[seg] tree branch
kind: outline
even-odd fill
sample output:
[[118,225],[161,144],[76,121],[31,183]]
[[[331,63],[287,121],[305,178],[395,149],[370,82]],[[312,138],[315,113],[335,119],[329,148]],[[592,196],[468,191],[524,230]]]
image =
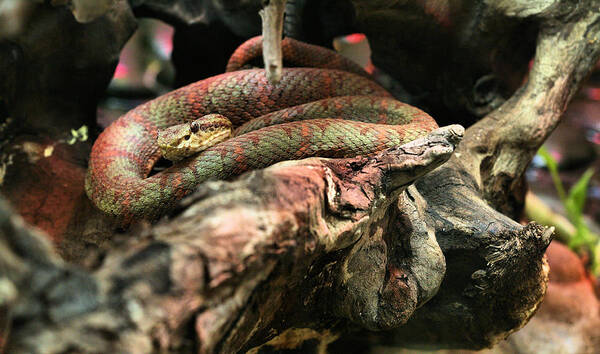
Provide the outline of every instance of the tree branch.
[[[401,193],[416,179],[446,161],[462,136],[462,127],[453,126],[438,130],[427,137],[371,157],[337,160],[315,158],[281,163],[261,171],[249,172],[235,182],[211,182],[184,202],[184,208],[173,213],[172,219],[144,232],[142,237],[151,240],[113,250],[95,275],[72,270],[57,262],[30,270],[33,276],[50,268],[63,275],[53,277],[37,287],[38,291],[20,296],[13,315],[15,326],[8,344],[9,350],[28,352],[44,349],[48,352],[60,352],[69,348],[84,351],[149,351],[153,349],[181,348],[194,321],[201,352],[249,350],[282,333],[311,336],[314,332],[295,329],[320,327],[324,320],[333,325],[347,322],[371,329],[393,328],[406,321],[415,309],[435,294],[444,274],[444,261],[429,225],[423,221],[421,200]],[[54,294],[60,302],[35,307],[49,295]],[[5,248],[13,254],[17,252],[10,244],[13,233],[0,234],[9,243]],[[412,231],[406,234],[397,228],[396,216]],[[24,309],[39,308],[38,312],[31,314]],[[403,250],[394,248],[400,241]]]

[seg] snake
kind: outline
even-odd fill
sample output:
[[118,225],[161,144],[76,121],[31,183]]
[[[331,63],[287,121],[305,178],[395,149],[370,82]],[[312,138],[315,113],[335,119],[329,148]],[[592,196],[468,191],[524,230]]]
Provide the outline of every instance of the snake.
[[[396,100],[359,66],[332,50],[286,38],[282,42],[284,63],[297,66],[284,68],[280,82],[272,86],[267,80],[264,69],[243,69],[245,64],[260,56],[262,41],[258,36],[241,45],[232,55],[226,72],[177,89],[140,105],[118,118],[101,133],[93,144],[85,180],[85,191],[96,207],[126,224],[139,219],[155,220],[173,208],[177,202],[206,181],[230,179],[247,171],[264,168],[281,161],[302,159],[313,156],[335,158],[367,156],[388,148],[396,147],[427,134],[438,127],[434,119],[422,110]],[[153,168],[158,161],[166,158],[173,160],[172,165],[154,174]]]

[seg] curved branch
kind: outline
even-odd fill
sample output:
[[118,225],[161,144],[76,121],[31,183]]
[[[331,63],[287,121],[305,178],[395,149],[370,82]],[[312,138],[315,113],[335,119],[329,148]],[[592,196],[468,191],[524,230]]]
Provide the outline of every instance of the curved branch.
[[[130,240],[112,250],[94,275],[63,264],[13,220],[4,222],[0,234],[1,265],[10,270],[1,282],[13,284],[19,296],[6,296],[0,310],[11,312],[13,327],[8,343],[9,350],[62,352],[68,349],[85,352],[170,350],[231,351],[327,344],[357,327],[384,333],[359,336],[369,342],[406,345],[426,343],[475,349],[491,345],[526,323],[544,296],[548,270],[542,256],[553,231],[536,225],[522,226],[496,210],[517,216],[522,195],[522,175],[536,149],[557,124],[560,114],[598,57],[598,2],[553,2],[552,6],[507,11],[507,15],[534,18],[541,23],[535,60],[528,83],[503,105],[468,130],[455,155],[449,158],[462,132],[458,127],[442,129],[429,137],[369,158],[338,160],[312,159],[284,163],[245,175],[235,182],[208,183],[161,224],[130,235]],[[490,0],[495,12],[504,10]],[[23,246],[24,240],[31,240],[31,246]]]
[[[558,124],[567,105],[585,78],[600,57],[600,19],[599,2],[592,1],[581,4],[572,12],[566,12],[573,8],[568,1],[556,3],[551,11],[543,12],[544,18],[538,36],[536,55],[527,82],[507,102],[470,128],[466,138],[459,149],[459,155],[470,157],[460,159],[466,170],[473,171],[479,187],[483,189],[485,196],[498,210],[517,218],[522,209],[524,200],[522,177],[531,160],[541,145]],[[568,13],[566,23],[559,20],[566,16],[564,12]],[[518,193],[506,193],[507,190]]]
[[[527,2],[532,7],[516,11],[506,8],[506,16],[536,16],[542,23],[538,39],[536,56],[527,82],[504,104],[468,129],[462,142],[449,162],[417,183],[417,188],[428,202],[430,216],[437,220],[436,235],[447,261],[447,275],[436,297],[416,312],[409,322],[400,329],[370,338],[372,342],[406,346],[410,344],[479,349],[493,345],[527,323],[543,298],[547,284],[548,267],[542,256],[554,231],[532,224],[524,227],[494,211],[500,211],[518,220],[524,197],[523,175],[536,151],[559,122],[564,109],[600,56],[600,9],[598,1],[582,2],[554,1],[553,6],[537,8],[537,2]],[[495,1],[497,6],[509,4],[509,2]]]
[[[8,344],[9,350],[58,352],[75,348],[83,352],[144,351],[181,347],[194,320],[201,352],[250,350],[281,335],[312,336],[325,320],[335,326],[350,322],[371,329],[394,328],[408,319],[414,310],[436,293],[444,274],[444,261],[430,225],[423,222],[421,201],[408,195],[399,196],[414,180],[445,162],[462,136],[463,129],[458,125],[440,129],[426,137],[371,157],[337,160],[315,158],[281,163],[261,171],[245,174],[237,182],[211,182],[184,202],[185,208],[174,212],[172,218],[145,232],[148,242],[134,242],[136,246],[115,248],[95,274],[87,274],[54,262],[42,269],[31,263],[31,279],[48,269],[57,274],[36,287],[37,291],[23,294],[13,312],[15,326]],[[40,307],[34,305],[47,300],[49,295],[61,300]],[[1,233],[2,240],[12,240],[12,233]],[[18,251],[9,244],[5,248],[13,254]],[[400,229],[395,217],[400,217],[404,226]],[[24,309],[39,308],[34,314]],[[403,243],[402,251],[395,247]]]

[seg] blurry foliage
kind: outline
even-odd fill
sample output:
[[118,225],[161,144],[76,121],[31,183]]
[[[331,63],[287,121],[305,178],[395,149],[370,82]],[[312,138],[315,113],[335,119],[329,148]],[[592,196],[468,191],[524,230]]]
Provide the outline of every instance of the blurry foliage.
[[69,138],[67,139],[66,143],[70,145],[72,145],[76,143],[77,142],[85,142],[88,138],[88,128],[85,124],[78,129],[76,131],[75,129],[71,129],[70,134],[71,134]]
[[594,173],[593,169],[586,170],[579,180],[566,192],[558,172],[558,163],[543,145],[538,152],[539,156],[543,158],[549,171],[559,197],[565,209],[568,218],[575,227],[575,233],[572,235],[562,235],[569,238],[564,240],[571,249],[577,252],[585,252],[589,253],[591,260],[591,270],[593,274],[600,275],[600,235],[592,232],[584,219],[584,210],[589,183]]

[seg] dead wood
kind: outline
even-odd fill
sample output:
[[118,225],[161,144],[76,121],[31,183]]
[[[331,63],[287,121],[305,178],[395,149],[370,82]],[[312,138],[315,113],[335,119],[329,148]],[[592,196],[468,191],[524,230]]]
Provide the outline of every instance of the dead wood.
[[265,2],[265,7],[259,11],[262,21],[263,51],[263,60],[267,78],[271,84],[276,85],[281,78],[283,66],[281,42],[283,31],[283,24],[284,12],[287,0],[274,0]]
[[507,218],[503,219],[493,209],[518,219],[523,207],[525,186],[523,180],[524,172],[538,148],[558,124],[566,106],[600,56],[600,7],[597,1],[586,3],[564,1],[544,2],[544,6],[534,2],[487,1],[493,11],[503,11],[506,16],[533,19],[540,22],[535,59],[527,81],[510,99],[466,131],[465,137],[448,163],[420,180],[416,185],[429,205],[429,212],[436,220],[436,237],[446,257],[447,273],[439,292],[434,299],[418,310],[406,325],[395,331],[374,335],[370,343],[385,343],[395,345],[428,345],[434,347],[482,348],[490,346],[525,324],[535,310],[545,291],[547,267],[541,258],[551,233],[533,225],[523,227]]
[[[283,333],[297,344],[309,337],[331,342],[337,335],[336,327],[349,325],[376,330],[394,328],[407,320],[415,309],[435,294],[444,274],[444,258],[434,238],[434,231],[423,219],[423,201],[401,193],[417,178],[437,167],[450,157],[463,132],[461,126],[452,126],[401,147],[374,156],[340,160],[312,159],[281,163],[267,169],[246,174],[236,182],[210,182],[183,203],[183,210],[175,211],[170,219],[144,232],[147,241],[130,241],[131,246],[114,249],[94,274],[74,270],[56,261],[40,269],[28,263],[29,271],[7,277],[20,290],[40,272],[58,273],[18,296],[12,310],[13,326],[8,348],[14,352],[61,351],[105,352],[110,351],[147,352],[153,349],[182,349],[191,345],[204,352],[250,350]],[[24,263],[31,257],[27,251],[13,247],[17,226],[8,221],[3,233],[4,250],[13,258]],[[198,343],[189,343],[191,329],[197,331]]]
[[[6,347],[13,352],[142,352],[154,350],[226,352],[292,348],[319,351],[339,338],[336,349],[349,345],[423,345],[469,348],[489,347],[526,323],[538,306],[546,290],[548,268],[542,256],[553,231],[534,224],[523,226],[512,220],[520,214],[524,194],[523,174],[535,151],[559,121],[560,115],[599,55],[599,2],[574,2],[508,2],[491,0],[480,2],[489,18],[534,23],[539,28],[535,61],[526,83],[506,102],[494,95],[479,112],[492,112],[470,128],[452,155],[463,129],[457,127],[445,128],[426,138],[369,158],[330,160],[316,158],[278,164],[267,169],[246,174],[233,182],[208,182],[158,225],[132,230],[127,236],[119,235],[93,273],[61,262],[40,237],[29,231],[3,206],[0,233],[0,313],[8,314],[11,330]],[[367,12],[358,12],[358,22],[364,20]]]

